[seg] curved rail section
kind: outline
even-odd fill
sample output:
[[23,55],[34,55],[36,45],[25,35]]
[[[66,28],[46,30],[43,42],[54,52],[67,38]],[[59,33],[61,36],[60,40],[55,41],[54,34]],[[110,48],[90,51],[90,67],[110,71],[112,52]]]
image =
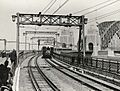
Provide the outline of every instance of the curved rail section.
[[31,80],[31,82],[35,91],[41,91],[36,79],[35,78],[33,72],[32,73],[31,63],[32,59],[36,56],[33,56],[29,61],[28,66],[29,66],[28,70],[29,76]]
[[[92,89],[96,91],[102,91],[102,90],[101,86],[102,87],[106,89],[110,89],[110,91],[112,90],[116,91],[120,91],[120,90],[114,87],[112,87],[108,85],[106,85],[106,84],[91,78],[89,76],[85,76],[85,75],[79,73],[69,69],[69,68],[64,66],[53,60],[49,61],[47,59],[47,62],[61,72],[70,77],[83,84]],[[91,84],[87,83],[88,80],[92,82],[93,84]],[[82,77],[83,78],[81,79],[78,78],[78,76]],[[99,85],[95,85],[94,83],[98,84]],[[62,67],[62,69],[58,68],[61,67]],[[84,82],[82,79],[85,79]],[[74,75],[71,74],[75,73],[74,74]],[[57,65],[59,66],[56,66]]]
[[54,91],[61,91],[55,86],[57,85],[54,85],[52,81],[50,81],[48,77],[43,73],[39,66],[37,62],[37,60],[39,56],[37,57],[36,58],[36,62],[35,60],[36,67],[38,71],[44,79]]
[[[42,71],[37,63],[37,60],[39,56],[36,56],[35,58],[35,56],[31,58],[28,64],[29,67],[28,72],[31,79],[32,84],[35,90],[36,91],[43,91],[40,89],[43,89],[43,85],[42,87],[41,84],[45,85],[44,91],[45,91],[46,88],[47,90],[48,91],[61,91],[52,83],[53,82],[48,79],[50,78],[47,78],[47,77]],[[31,66],[31,62],[32,60],[35,61],[35,67]],[[37,74],[35,73],[37,70]],[[39,78],[38,80],[38,76],[39,74]]]

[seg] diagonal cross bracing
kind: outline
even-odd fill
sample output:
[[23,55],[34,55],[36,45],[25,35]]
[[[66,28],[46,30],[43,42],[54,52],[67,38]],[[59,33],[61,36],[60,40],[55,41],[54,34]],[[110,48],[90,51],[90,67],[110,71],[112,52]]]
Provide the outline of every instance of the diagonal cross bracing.
[[118,23],[119,25],[120,23],[120,21],[115,21],[107,28],[106,29],[104,32],[103,34],[102,32],[101,39],[101,45],[102,43],[101,47],[102,49],[106,49],[108,46],[108,45],[111,41],[113,37],[118,30],[120,30],[119,27]]
[[51,15],[37,14],[19,14],[19,24],[26,25],[39,25],[39,26],[43,25],[47,25],[60,26],[78,26],[82,25],[81,21],[82,23],[82,16],[78,16],[64,15]]

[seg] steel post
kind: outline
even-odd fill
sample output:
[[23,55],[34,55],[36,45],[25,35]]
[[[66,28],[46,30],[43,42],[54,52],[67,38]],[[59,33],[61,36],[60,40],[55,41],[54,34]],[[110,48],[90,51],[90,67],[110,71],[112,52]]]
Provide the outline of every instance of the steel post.
[[27,50],[27,44],[26,46],[27,42],[27,34],[25,34],[25,50]]
[[16,34],[17,32],[16,36],[17,34],[16,39],[16,45],[17,57],[17,66],[19,62],[19,57],[18,59],[19,55],[19,13],[17,13],[17,30]]
[[81,34],[82,26],[79,26],[79,33],[78,46],[78,64],[79,64],[81,60],[80,59],[81,51],[80,47],[81,41]]
[[82,18],[82,24],[83,36],[83,57],[85,57],[86,46],[85,43],[85,28],[84,19],[85,19],[83,15]]

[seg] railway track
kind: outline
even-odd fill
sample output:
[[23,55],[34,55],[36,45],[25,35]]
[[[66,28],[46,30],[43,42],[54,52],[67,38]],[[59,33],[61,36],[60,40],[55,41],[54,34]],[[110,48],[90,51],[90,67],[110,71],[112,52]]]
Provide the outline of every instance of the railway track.
[[120,91],[120,89],[106,84],[100,81],[93,79],[88,76],[86,76],[82,74],[69,69],[68,67],[64,66],[53,60],[52,61],[48,60],[46,60],[47,62],[61,72],[70,77],[83,84],[84,85],[85,85],[90,88],[96,91]]
[[[37,58],[40,56],[36,56],[32,57],[29,61],[28,66],[29,67],[28,70],[29,76],[30,78],[35,91],[61,91],[52,83],[53,82],[48,79],[50,78],[47,78],[47,77],[42,71],[37,63]],[[36,66],[32,66],[31,64],[33,60],[35,65]]]

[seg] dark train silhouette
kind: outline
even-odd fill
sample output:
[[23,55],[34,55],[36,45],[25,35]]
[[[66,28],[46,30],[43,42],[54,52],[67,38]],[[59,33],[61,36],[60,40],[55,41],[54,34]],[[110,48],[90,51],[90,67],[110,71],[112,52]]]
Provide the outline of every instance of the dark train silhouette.
[[51,60],[52,57],[53,47],[49,47],[43,46],[42,49],[42,58],[50,58]]

